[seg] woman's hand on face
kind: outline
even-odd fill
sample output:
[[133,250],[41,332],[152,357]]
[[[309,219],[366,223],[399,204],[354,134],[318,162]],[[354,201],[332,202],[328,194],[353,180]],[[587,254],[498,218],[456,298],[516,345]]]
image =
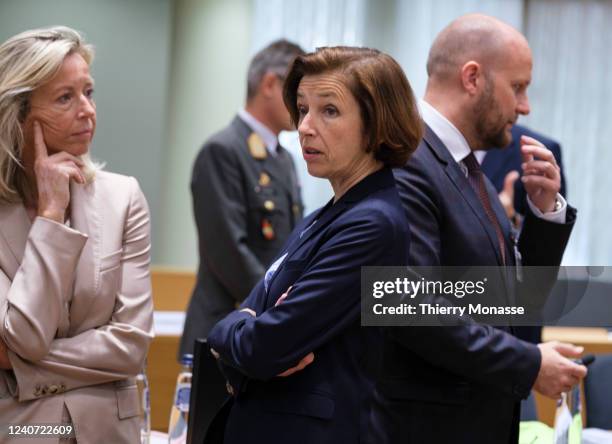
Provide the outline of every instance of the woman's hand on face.
[[9,359],[8,354],[8,350],[6,346],[6,345],[2,339],[0,339],[0,369],[7,370],[8,370],[12,369],[12,365]]
[[63,224],[66,210],[70,202],[70,194],[69,185],[71,179],[83,185],[86,181],[82,170],[83,164],[79,158],[65,152],[59,152],[49,156],[40,123],[36,120],[33,124],[35,155],[34,169],[38,191],[38,215],[58,222]]

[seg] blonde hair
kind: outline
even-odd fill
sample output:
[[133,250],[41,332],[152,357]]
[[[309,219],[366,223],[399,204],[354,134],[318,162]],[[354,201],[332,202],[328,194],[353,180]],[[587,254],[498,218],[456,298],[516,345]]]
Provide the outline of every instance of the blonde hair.
[[[21,160],[24,146],[24,136],[21,125],[29,111],[29,100],[32,92],[52,79],[60,69],[66,56],[77,52],[90,65],[93,59],[93,47],[85,43],[79,32],[67,27],[57,26],[52,28],[29,30],[12,37],[0,46],[0,202],[17,202],[25,198],[30,192]],[[81,157],[85,166],[83,170],[88,182],[94,179],[95,173],[102,166],[93,162],[87,153]]]

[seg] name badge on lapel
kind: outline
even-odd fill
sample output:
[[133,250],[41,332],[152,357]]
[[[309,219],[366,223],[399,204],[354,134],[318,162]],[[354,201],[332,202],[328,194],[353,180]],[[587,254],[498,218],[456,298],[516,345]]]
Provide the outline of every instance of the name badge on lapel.
[[510,234],[510,238],[512,242],[514,255],[515,257],[515,262],[516,278],[518,282],[523,282],[522,261],[522,256],[519,250],[518,245],[518,236],[516,231],[513,229],[512,233]]

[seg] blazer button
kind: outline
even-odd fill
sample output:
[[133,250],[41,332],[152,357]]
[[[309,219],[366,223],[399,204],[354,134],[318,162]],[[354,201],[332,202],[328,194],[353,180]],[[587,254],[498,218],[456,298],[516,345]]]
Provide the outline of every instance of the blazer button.
[[54,394],[58,392],[59,388],[57,385],[53,384],[54,385],[49,386],[48,390],[50,394]]
[[264,202],[264,206],[267,211],[273,211],[275,208],[275,203],[271,200],[267,200]]

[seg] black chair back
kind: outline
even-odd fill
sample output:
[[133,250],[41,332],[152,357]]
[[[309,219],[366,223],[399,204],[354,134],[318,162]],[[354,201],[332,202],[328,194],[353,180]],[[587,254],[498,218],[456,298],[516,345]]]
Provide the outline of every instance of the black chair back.
[[588,373],[584,383],[586,415],[586,426],[589,428],[596,428],[608,430],[612,430],[612,354],[606,354],[604,355],[597,355],[596,359],[588,368]]
[[224,379],[220,372],[215,359],[210,353],[209,348],[205,339],[196,339],[194,347],[193,370],[192,385],[190,397],[190,408],[188,422],[187,444],[202,444],[210,424],[228,396],[225,388]]

